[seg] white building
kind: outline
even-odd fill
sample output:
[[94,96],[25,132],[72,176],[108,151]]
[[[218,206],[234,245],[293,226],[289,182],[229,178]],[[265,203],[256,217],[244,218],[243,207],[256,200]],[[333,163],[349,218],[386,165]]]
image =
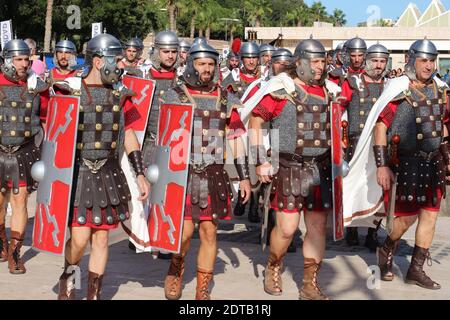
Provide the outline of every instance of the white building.
[[446,69],[450,69],[450,11],[447,11],[440,0],[432,0],[430,4],[422,14],[415,4],[409,4],[398,20],[394,27],[282,27],[284,28],[274,27],[246,28],[245,34],[248,35],[248,31],[257,31],[257,42],[264,43],[271,42],[281,34],[282,36],[277,45],[293,50],[300,40],[307,39],[312,35],[314,39],[320,40],[327,50],[333,49],[340,43],[357,36],[366,40],[368,46],[378,43],[385,45],[391,52],[391,68],[404,68],[405,58],[405,53],[413,42],[418,39],[426,38],[433,41],[440,53],[438,60],[438,66],[441,74],[445,74]]

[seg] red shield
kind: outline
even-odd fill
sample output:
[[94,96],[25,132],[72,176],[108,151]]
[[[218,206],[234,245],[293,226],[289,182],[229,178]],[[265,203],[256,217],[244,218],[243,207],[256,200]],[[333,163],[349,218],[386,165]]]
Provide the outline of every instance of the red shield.
[[333,205],[333,230],[334,240],[337,241],[343,239],[344,235],[343,203],[343,155],[342,146],[341,123],[341,105],[336,102],[331,102],[331,128],[332,144],[331,148],[332,154],[332,173]]
[[184,208],[185,204],[190,153],[193,118],[193,105],[173,105],[163,104],[160,109],[155,164],[150,166],[147,175],[152,184],[150,196],[150,209],[148,226],[151,247],[174,253],[180,253],[182,230],[184,219]]
[[153,80],[147,79],[126,75],[125,74],[122,81],[125,86],[137,94],[131,99],[132,103],[130,104],[125,104],[124,110],[125,114],[125,120],[128,126],[134,130],[140,144],[142,148],[148,120],[154,95],[155,85]]
[[80,102],[79,97],[55,95],[51,97],[49,104],[45,138],[42,149],[42,160],[37,163],[32,171],[39,171],[39,186],[37,192],[37,202],[33,233],[33,249],[60,255],[64,255],[66,236],[66,230],[68,223],[73,177],[78,121],[78,113]]

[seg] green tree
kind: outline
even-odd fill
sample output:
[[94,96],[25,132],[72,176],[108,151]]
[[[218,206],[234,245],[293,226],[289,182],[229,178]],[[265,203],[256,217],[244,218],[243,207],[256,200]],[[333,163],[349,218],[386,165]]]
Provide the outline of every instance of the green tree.
[[301,4],[303,5],[298,6],[286,13],[285,20],[289,25],[298,27],[307,26],[312,26],[313,22],[310,9],[306,4]]
[[244,9],[247,15],[247,19],[254,22],[256,28],[257,27],[261,27],[262,25],[263,18],[268,17],[269,17],[272,12],[272,10],[270,6],[270,2],[267,0],[245,0],[244,3]]
[[334,26],[338,27],[342,27],[343,26],[347,23],[346,16],[343,11],[339,9],[335,9],[333,12],[333,14],[330,18],[330,19]]
[[319,0],[318,2],[314,2],[310,8],[312,14],[314,18],[314,21],[327,21],[329,20],[329,16],[327,12],[326,8]]

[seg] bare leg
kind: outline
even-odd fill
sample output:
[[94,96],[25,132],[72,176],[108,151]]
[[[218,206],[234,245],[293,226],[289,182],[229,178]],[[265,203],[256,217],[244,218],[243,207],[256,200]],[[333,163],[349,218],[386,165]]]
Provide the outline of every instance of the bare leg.
[[109,231],[105,230],[93,229],[91,237],[91,250],[89,262],[89,271],[97,273],[99,276],[104,274],[108,258],[108,243]]

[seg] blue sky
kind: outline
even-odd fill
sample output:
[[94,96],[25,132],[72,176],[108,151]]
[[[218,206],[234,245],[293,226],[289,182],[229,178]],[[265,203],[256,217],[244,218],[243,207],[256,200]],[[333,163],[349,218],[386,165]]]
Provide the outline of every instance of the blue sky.
[[[388,18],[397,19],[402,13],[408,5],[411,2],[416,4],[422,12],[427,8],[431,0],[355,0],[321,0],[322,4],[327,7],[328,12],[331,14],[335,8],[340,8],[345,12],[347,21],[347,26],[355,26],[360,22],[364,22],[371,16],[374,11],[372,9],[371,13],[367,13],[368,8],[371,6],[378,6],[382,18]],[[446,8],[450,10],[450,0],[440,0]],[[316,0],[304,0],[309,6]]]

